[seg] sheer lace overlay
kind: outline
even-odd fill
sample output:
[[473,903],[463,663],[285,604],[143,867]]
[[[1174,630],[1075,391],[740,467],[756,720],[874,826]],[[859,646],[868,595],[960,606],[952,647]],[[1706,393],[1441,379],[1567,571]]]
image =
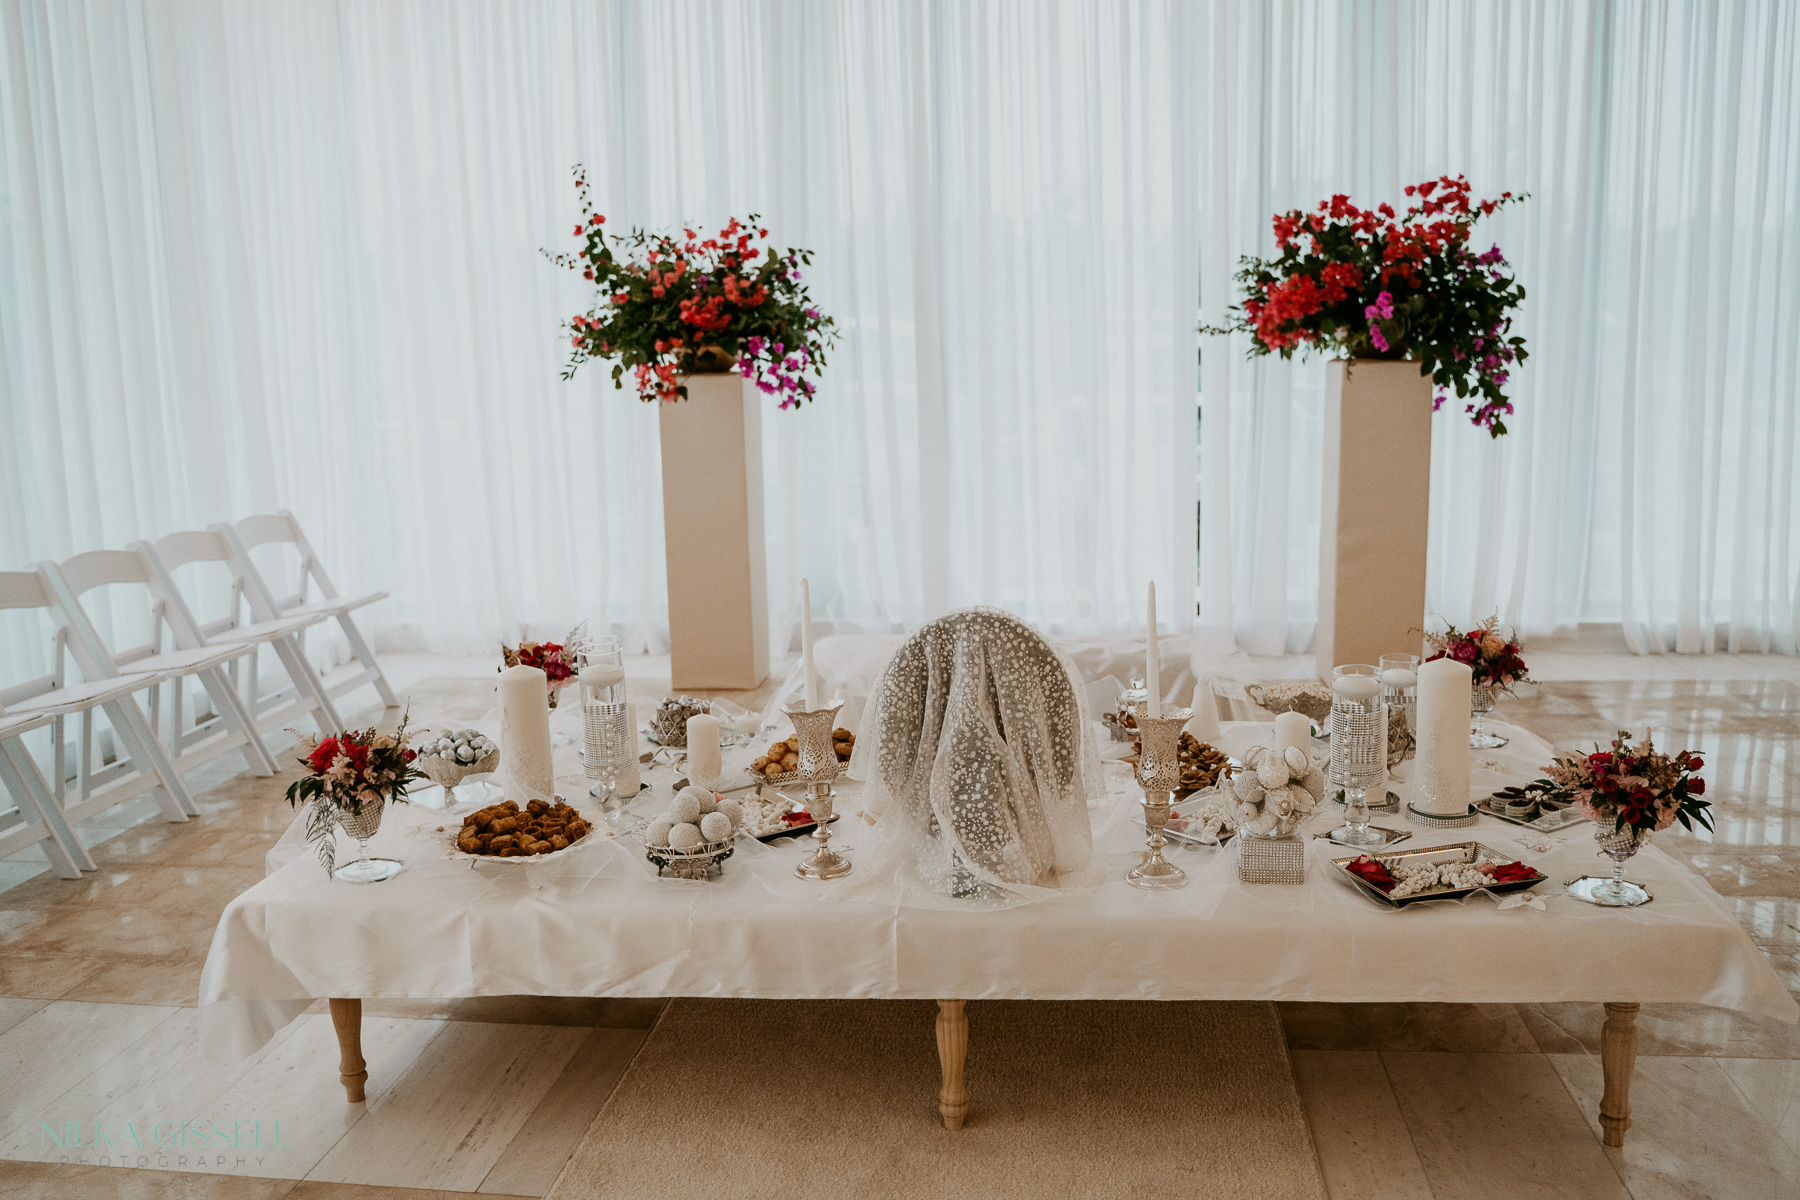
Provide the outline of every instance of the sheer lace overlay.
[[881,838],[853,878],[854,884],[899,884],[903,902],[1006,905],[1040,897],[1063,876],[1085,868],[1093,852],[1088,802],[1104,792],[1084,708],[1070,665],[1032,628],[1007,612],[983,608],[955,612],[923,626],[896,651],[869,700],[849,774],[864,781],[864,808],[879,815]]

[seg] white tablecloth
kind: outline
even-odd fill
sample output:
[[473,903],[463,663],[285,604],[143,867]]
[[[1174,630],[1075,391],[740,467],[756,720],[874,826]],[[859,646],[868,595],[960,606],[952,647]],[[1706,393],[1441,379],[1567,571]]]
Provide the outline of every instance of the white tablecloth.
[[[1094,806],[1097,884],[1004,911],[943,911],[832,897],[836,886],[797,881],[791,870],[810,844],[743,842],[718,881],[659,880],[633,841],[596,837],[583,849],[542,863],[479,863],[444,858],[444,846],[474,800],[453,812],[394,805],[371,850],[405,860],[406,872],[375,886],[331,882],[299,839],[298,821],[270,855],[271,875],[229,904],[216,931],[201,983],[203,1042],[214,1056],[248,1055],[319,997],[422,998],[508,994],[802,998],[1277,999],[1327,1001],[1688,1001],[1794,1020],[1800,1014],[1765,959],[1700,878],[1652,845],[1630,863],[1629,876],[1651,888],[1655,902],[1634,910],[1602,910],[1563,895],[1562,881],[1607,869],[1585,824],[1550,836],[1547,852],[1529,847],[1517,827],[1486,818],[1473,830],[1423,830],[1383,813],[1377,822],[1415,831],[1406,849],[1477,839],[1550,875],[1534,892],[1546,906],[1500,909],[1490,896],[1392,910],[1361,894],[1328,863],[1347,850],[1309,838],[1309,880],[1304,886],[1241,885],[1231,848],[1173,852],[1191,882],[1179,892],[1143,892],[1122,882],[1143,838],[1127,768],[1111,768],[1112,792]],[[1516,743],[1501,753],[1475,752],[1475,795],[1535,774],[1549,747],[1526,732],[1499,725]],[[857,784],[842,782],[835,844],[855,853],[880,834],[857,817]],[[1226,725],[1224,742],[1235,753],[1266,735],[1267,726]],[[665,805],[672,773],[663,768],[637,807],[647,813]],[[565,779],[573,748],[559,750],[559,782],[584,805],[578,768]],[[754,745],[728,753],[728,762],[754,754]]]

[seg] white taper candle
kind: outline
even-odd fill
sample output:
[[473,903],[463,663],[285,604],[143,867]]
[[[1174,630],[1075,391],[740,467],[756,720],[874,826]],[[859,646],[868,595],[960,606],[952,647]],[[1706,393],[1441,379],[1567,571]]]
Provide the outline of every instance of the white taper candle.
[[804,694],[806,709],[812,711],[820,707],[819,680],[815,664],[810,599],[810,587],[808,578],[801,581],[802,617],[801,627],[804,675]]
[[1147,609],[1147,654],[1145,684],[1147,694],[1148,716],[1159,720],[1162,716],[1162,691],[1160,679],[1160,656],[1158,642],[1155,585],[1153,580],[1149,582]]

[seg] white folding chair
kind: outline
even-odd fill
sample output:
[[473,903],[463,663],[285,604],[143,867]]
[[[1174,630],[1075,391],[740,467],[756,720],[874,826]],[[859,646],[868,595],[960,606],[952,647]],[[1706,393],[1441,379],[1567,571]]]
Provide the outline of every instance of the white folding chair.
[[[246,596],[258,622],[318,614],[336,618],[354,656],[364,668],[354,677],[332,683],[326,690],[333,698],[371,682],[387,708],[398,707],[400,703],[381,670],[373,652],[351,616],[352,611],[388,597],[386,592],[375,592],[351,599],[341,598],[291,512],[284,510],[276,513],[249,517],[230,526],[213,526],[230,540],[236,556],[236,568],[246,585]],[[251,550],[267,544],[290,544],[299,556],[298,590],[287,597],[279,597],[252,559]],[[321,599],[308,601],[309,585],[316,585]]]
[[[146,557],[157,580],[155,587],[180,646],[189,647],[251,643],[272,648],[293,685],[263,695],[258,677],[259,654],[243,660],[246,670],[239,693],[260,731],[283,727],[311,713],[322,735],[338,734],[344,728],[318,673],[306,659],[300,639],[305,629],[330,619],[327,613],[315,613],[271,621],[242,622],[247,585],[226,537],[216,529],[173,533],[153,543],[139,542],[132,545]],[[226,615],[204,624],[181,592],[176,573],[183,567],[200,562],[224,563],[234,575]],[[230,663],[234,681],[239,661]]]
[[[166,724],[161,719],[160,686],[151,692],[150,725],[166,725],[168,754],[177,771],[184,772],[233,750],[239,750],[252,774],[272,776],[278,767],[222,667],[231,660],[256,653],[255,643],[179,648],[179,630],[172,629],[178,648],[163,650],[163,629],[171,624],[169,607],[156,593],[156,577],[146,556],[138,550],[89,551],[60,563],[43,562],[38,565],[57,602],[61,620],[70,631],[69,647],[88,678],[114,678],[127,669],[164,673],[171,695]],[[81,599],[91,590],[111,584],[135,585],[144,589],[150,617],[149,640],[141,646],[115,651],[107,645]],[[186,679],[197,678],[213,703],[215,720],[196,720],[191,728],[186,718]]]
[[[168,677],[163,672],[136,672],[111,677],[91,678],[79,684],[65,684],[70,633],[57,600],[41,572],[0,572],[0,609],[39,610],[56,625],[51,672],[46,676],[0,687],[0,700],[13,718],[46,716],[52,722],[52,802],[60,819],[76,823],[145,791],[152,791],[169,821],[184,821],[199,811],[156,741],[156,737],[132,693],[156,687]],[[65,718],[78,713],[81,717],[73,801],[68,798]],[[95,709],[104,712],[116,744],[112,762],[103,762],[96,748]],[[11,739],[31,730],[19,728],[7,734]],[[23,745],[13,745],[14,754],[25,752]]]
[[94,862],[69,829],[55,799],[22,740],[23,734],[56,723],[53,715],[11,716],[0,706],[0,786],[10,798],[15,811],[10,814],[0,813],[0,859],[43,841],[50,864],[62,878],[78,879],[84,870],[95,870]]

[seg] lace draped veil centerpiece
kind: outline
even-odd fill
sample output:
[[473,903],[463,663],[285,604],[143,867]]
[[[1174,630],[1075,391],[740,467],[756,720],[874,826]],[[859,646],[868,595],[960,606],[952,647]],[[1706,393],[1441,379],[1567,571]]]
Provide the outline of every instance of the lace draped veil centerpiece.
[[1093,849],[1088,803],[1105,792],[1073,668],[1035,629],[1003,610],[980,608],[958,611],[928,623],[907,639],[890,661],[868,702],[849,774],[864,781],[864,808],[878,816],[882,839],[872,850],[861,883],[897,883],[906,903],[974,902],[1002,906],[1053,894],[1059,877],[1087,867]]

